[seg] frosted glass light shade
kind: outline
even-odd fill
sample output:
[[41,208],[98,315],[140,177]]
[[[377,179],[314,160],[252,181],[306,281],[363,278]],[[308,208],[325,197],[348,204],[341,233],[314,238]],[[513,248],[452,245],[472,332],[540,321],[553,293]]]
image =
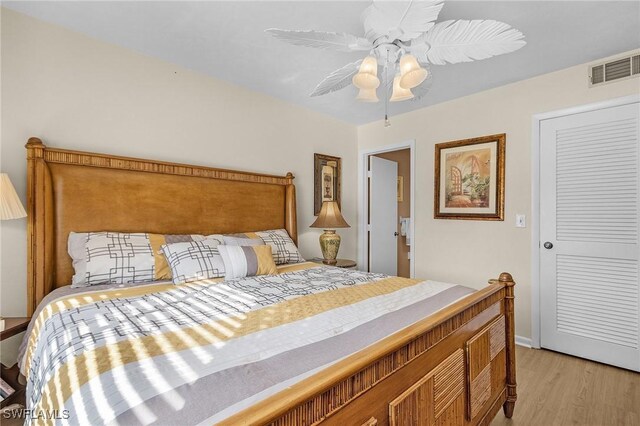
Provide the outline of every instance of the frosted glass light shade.
[[405,89],[401,87],[399,83],[400,81],[400,73],[394,77],[393,84],[393,90],[392,95],[389,102],[397,102],[407,100],[414,98],[414,96],[410,89]]
[[399,82],[399,86],[404,89],[411,89],[421,84],[427,78],[427,70],[421,67],[413,55],[405,54],[400,61],[400,65],[401,77]]
[[352,82],[357,88],[365,90],[375,90],[380,84],[380,80],[375,76],[370,74],[364,73],[358,73],[353,77]]
[[0,220],[18,219],[27,216],[23,206],[7,174],[5,173],[0,173]]
[[366,73],[371,74],[375,76],[377,76],[377,67],[378,69],[376,57],[372,56],[367,56],[362,62],[359,69],[359,73]]
[[360,89],[358,95],[356,99],[363,102],[378,102],[379,98],[378,100],[377,94],[375,89]]
[[377,62],[376,58],[372,56],[369,56],[365,58],[360,66],[359,71],[352,79],[353,84],[360,89],[376,89],[380,85],[380,81],[377,77]]

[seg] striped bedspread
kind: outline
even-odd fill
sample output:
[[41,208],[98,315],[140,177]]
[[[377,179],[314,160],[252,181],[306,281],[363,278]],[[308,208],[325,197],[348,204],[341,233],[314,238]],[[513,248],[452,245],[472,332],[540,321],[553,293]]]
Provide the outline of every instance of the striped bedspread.
[[55,292],[42,304],[33,320],[23,346],[21,370],[27,379],[27,424],[213,424],[293,384],[472,293],[472,289],[445,283],[408,279],[303,263],[279,268],[279,274],[225,281],[211,280],[181,285],[161,283],[115,288],[82,289],[79,293]]

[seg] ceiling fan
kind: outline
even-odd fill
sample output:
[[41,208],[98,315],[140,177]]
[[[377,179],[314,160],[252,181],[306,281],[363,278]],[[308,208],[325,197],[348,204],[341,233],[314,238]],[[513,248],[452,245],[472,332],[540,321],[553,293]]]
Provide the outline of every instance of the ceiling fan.
[[362,51],[369,53],[365,58],[348,64],[330,74],[316,87],[310,96],[320,96],[342,89],[352,84],[360,90],[356,99],[366,102],[378,102],[377,90],[381,85],[378,70],[382,69],[383,79],[382,86],[385,103],[385,126],[389,125],[387,110],[389,101],[394,102],[420,98],[427,93],[430,83],[430,64],[441,65],[484,59],[518,50],[526,44],[522,33],[504,23],[492,20],[464,20],[435,22],[443,6],[444,0],[374,1],[364,11],[361,17],[364,28],[364,37],[343,33],[302,30],[267,29],[266,32],[279,39],[295,45],[344,52]]

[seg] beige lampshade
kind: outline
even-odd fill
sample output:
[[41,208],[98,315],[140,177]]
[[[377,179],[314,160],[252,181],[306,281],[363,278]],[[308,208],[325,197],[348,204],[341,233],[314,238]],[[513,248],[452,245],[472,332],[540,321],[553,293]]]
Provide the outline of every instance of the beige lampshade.
[[400,78],[400,74],[398,74],[394,77],[393,84],[393,90],[392,95],[389,102],[395,102],[407,100],[414,98],[414,96],[410,89],[405,89],[399,86]]
[[21,218],[27,216],[23,206],[7,174],[5,173],[0,173],[0,220],[5,220]]
[[375,89],[360,89],[358,94],[356,98],[356,100],[364,102],[378,102],[379,98],[378,100],[377,94]]
[[311,227],[328,229],[337,228],[345,228],[350,226],[343,217],[339,209],[337,201],[325,201],[317,218]]
[[376,89],[380,85],[380,81],[377,76],[377,62],[376,58],[372,56],[367,56],[363,61],[359,69],[358,73],[353,76],[352,82],[357,88],[362,89]]
[[417,60],[413,55],[405,54],[400,61],[400,65],[401,77],[399,81],[399,86],[404,89],[411,89],[421,84],[426,78],[428,74],[427,70],[420,66]]

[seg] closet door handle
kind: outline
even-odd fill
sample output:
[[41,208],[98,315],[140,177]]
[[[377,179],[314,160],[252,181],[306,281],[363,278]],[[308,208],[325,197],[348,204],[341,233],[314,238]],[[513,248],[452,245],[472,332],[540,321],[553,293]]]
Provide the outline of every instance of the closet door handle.
[[400,234],[398,232],[394,232],[394,236],[398,237],[397,236]]
[[553,244],[550,242],[548,241],[544,243],[543,246],[546,249],[551,249],[553,248]]

